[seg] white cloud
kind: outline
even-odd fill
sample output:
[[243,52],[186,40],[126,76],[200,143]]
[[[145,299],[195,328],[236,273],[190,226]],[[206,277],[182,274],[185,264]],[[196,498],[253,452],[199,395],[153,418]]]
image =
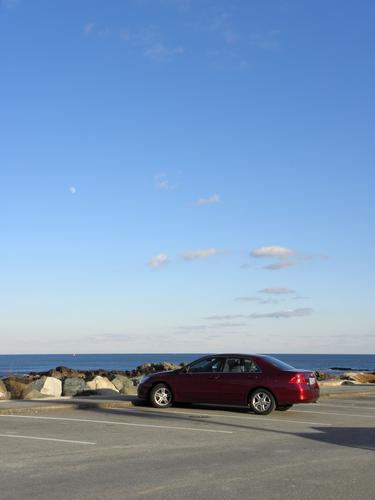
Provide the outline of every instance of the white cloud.
[[274,262],[263,267],[263,269],[272,270],[278,270],[287,268],[295,265],[295,262],[291,261],[289,257],[296,256],[296,252],[291,248],[274,245],[275,246],[269,246],[259,247],[254,249],[250,252],[250,256],[256,258],[266,258],[273,259]]
[[278,51],[280,47],[280,43],[279,38],[280,32],[275,30],[273,31],[269,31],[263,34],[257,33],[252,36],[252,40],[255,45],[259,48],[265,50]]
[[68,189],[68,190],[72,195],[76,194],[77,190],[75,186],[70,186]]
[[253,301],[257,301],[261,300],[257,297],[253,296],[240,296],[235,298],[236,301],[243,301],[248,302]]
[[247,326],[247,323],[242,322],[238,323],[232,322],[223,322],[221,323],[214,323],[209,326],[209,328],[215,329],[215,330],[223,328],[235,328]]
[[301,317],[310,315],[314,310],[311,308],[296,308],[298,309],[286,310],[282,310],[273,312],[265,313],[254,313],[245,315],[243,314],[237,314],[215,315],[203,318],[209,321],[225,321],[237,319],[251,319],[274,318],[282,318]]
[[183,54],[184,50],[181,46],[178,46],[173,48],[167,47],[161,42],[158,42],[153,45],[145,50],[144,53],[145,56],[155,61],[162,62],[166,62],[171,60],[174,56]]
[[197,325],[186,325],[178,326],[176,327],[176,331],[182,332],[199,331],[204,330],[208,328],[208,325],[205,325],[199,324]]
[[187,251],[181,253],[180,256],[184,259],[189,261],[191,260],[202,259],[218,255],[224,252],[221,250],[214,248],[209,248],[207,249],[203,249]]
[[218,194],[214,194],[206,198],[201,198],[196,201],[196,205],[200,205],[199,206],[203,205],[207,205],[220,203],[220,197]]
[[314,310],[310,308],[298,308],[300,309],[289,310],[285,310],[268,313],[254,313],[247,316],[252,319],[269,318],[282,318],[301,317],[310,315]]
[[146,26],[141,29],[137,31],[126,29],[121,32],[120,37],[126,42],[133,47],[146,49],[148,47],[157,42],[159,36],[157,31],[154,26]]
[[203,318],[206,320],[212,321],[230,320],[242,318],[242,319],[247,317],[247,315],[239,314],[229,314],[225,315],[215,315]]
[[217,12],[210,20],[207,25],[201,25],[202,30],[215,31],[222,31],[227,25],[227,23],[229,19],[229,15],[223,10],[220,11],[222,12]]
[[154,181],[155,189],[159,190],[160,191],[170,191],[175,189],[176,185],[171,184],[165,172],[157,173],[154,177]]
[[295,293],[295,291],[291,289],[283,287],[276,287],[272,288],[265,288],[259,291],[262,293],[271,294],[275,294],[279,295],[284,294],[288,294]]
[[[214,323],[209,324],[183,325],[175,328],[176,333],[197,332],[203,332],[209,330],[215,330],[232,328],[236,328],[248,326],[247,323],[241,322],[235,322],[228,321],[224,322]],[[223,318],[219,316],[217,317],[214,316],[213,319],[217,319],[221,320]],[[209,317],[205,319],[210,319]]]
[[252,250],[250,254],[252,257],[261,258],[265,257],[280,258],[284,258],[289,257],[295,254],[295,251],[289,248],[280,246],[265,246],[263,247],[259,247]]
[[222,32],[222,36],[224,40],[227,44],[232,45],[238,42],[239,38],[239,36],[233,29],[229,28],[227,28]]
[[167,7],[171,7],[177,9],[178,11],[185,12],[189,10],[190,8],[190,0],[159,0],[160,4],[165,6]]
[[214,10],[209,15],[209,16],[202,20],[194,22],[194,27],[199,31],[215,33],[227,45],[232,46],[238,42],[240,38],[239,34],[233,26],[232,17],[227,9],[218,6],[214,4]]
[[10,9],[14,8],[18,4],[18,0],[1,0],[0,2],[0,6],[6,8],[6,9]]
[[94,23],[90,22],[92,23],[87,23],[84,28],[84,33],[88,35],[89,34],[92,32],[95,26],[95,23]]
[[281,302],[281,300],[271,299],[268,299],[264,300],[260,300],[260,302],[259,303],[263,305],[270,304],[277,304]]
[[291,261],[280,261],[282,262],[278,262],[264,266],[263,269],[270,270],[278,270],[285,269],[291,267],[295,265],[295,263]]
[[148,263],[149,267],[153,269],[159,268],[169,263],[169,259],[167,255],[163,253],[162,253],[152,257]]

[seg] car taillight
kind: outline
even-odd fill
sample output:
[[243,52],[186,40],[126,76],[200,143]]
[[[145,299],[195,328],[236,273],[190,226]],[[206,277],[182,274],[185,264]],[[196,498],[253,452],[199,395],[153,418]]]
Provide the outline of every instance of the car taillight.
[[304,375],[300,373],[299,373],[295,375],[289,380],[290,385],[291,384],[306,384],[306,380]]

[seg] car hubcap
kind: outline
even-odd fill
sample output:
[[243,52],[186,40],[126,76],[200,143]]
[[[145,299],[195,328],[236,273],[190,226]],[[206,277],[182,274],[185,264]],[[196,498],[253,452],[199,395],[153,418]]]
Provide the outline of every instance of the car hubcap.
[[155,393],[155,400],[159,406],[164,406],[168,405],[171,401],[172,397],[171,391],[168,388],[164,387],[160,387]]
[[265,393],[257,393],[253,398],[252,403],[253,407],[258,411],[262,412],[266,411],[270,408],[271,404],[271,399],[269,395]]

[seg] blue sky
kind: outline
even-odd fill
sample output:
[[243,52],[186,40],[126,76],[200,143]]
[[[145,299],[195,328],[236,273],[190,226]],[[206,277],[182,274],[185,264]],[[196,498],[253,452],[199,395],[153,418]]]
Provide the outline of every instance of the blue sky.
[[373,2],[309,1],[113,0],[0,0],[0,47],[1,69],[0,120],[0,171],[2,190],[0,201],[0,328],[3,353],[130,352],[209,352],[213,351],[375,353],[374,291],[374,135],[375,42]]

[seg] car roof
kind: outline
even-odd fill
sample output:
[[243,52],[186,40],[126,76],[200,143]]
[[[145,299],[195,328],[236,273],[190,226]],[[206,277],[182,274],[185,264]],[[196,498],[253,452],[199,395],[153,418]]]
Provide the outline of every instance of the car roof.
[[215,353],[213,354],[212,354],[204,356],[205,357],[211,356],[224,357],[249,357],[262,358],[266,355],[255,354],[247,353]]

